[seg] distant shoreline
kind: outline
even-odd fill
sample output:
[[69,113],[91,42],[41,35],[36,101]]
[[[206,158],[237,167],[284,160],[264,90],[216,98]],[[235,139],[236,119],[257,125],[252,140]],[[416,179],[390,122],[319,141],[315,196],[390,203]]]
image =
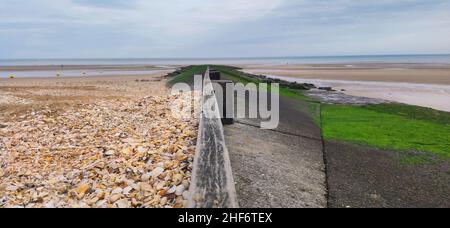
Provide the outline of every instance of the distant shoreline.
[[0,72],[11,71],[52,71],[75,70],[129,70],[133,71],[133,70],[137,71],[148,70],[155,70],[168,69],[164,66],[146,65],[25,65],[23,66],[0,66]]
[[246,65],[240,66],[244,71],[255,74],[259,74],[281,76],[304,79],[333,80],[359,81],[382,82],[393,82],[408,83],[427,84],[450,85],[450,64],[415,64],[393,63],[384,64],[376,63],[365,63],[363,64],[353,63],[347,64],[336,64],[284,65],[262,66],[264,65]]
[[90,77],[113,76],[141,76],[150,75],[158,73],[169,73],[175,70],[176,66],[170,67],[143,65],[70,65],[58,66],[52,65],[54,66],[22,66],[0,67],[0,79],[8,78],[12,75],[17,78],[46,78],[63,77],[65,78],[70,77],[74,78],[79,77]]
[[300,56],[296,57],[291,56],[283,57],[238,57],[234,58],[230,57],[192,58],[119,58],[115,59],[111,58],[67,59],[0,59],[0,67],[9,66],[44,66],[77,65],[120,65],[124,66],[129,65],[188,65],[215,64],[229,65],[240,64],[279,64],[284,65],[289,64],[328,64],[351,63],[443,63],[450,64],[450,54],[429,54],[407,55],[399,54],[401,55],[355,55],[333,56]]

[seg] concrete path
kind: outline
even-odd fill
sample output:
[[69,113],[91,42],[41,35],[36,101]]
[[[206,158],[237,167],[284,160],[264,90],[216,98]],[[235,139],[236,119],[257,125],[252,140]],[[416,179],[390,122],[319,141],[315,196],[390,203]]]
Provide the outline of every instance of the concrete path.
[[[238,119],[234,125],[225,126],[225,139],[230,155],[231,163],[235,180],[239,206],[244,208],[293,207],[297,208],[318,207],[326,207],[327,203],[326,176],[319,128],[315,125],[307,110],[307,106],[302,101],[281,97],[280,104],[280,126],[274,130],[260,130],[259,125],[260,119]],[[239,99],[237,103],[243,103]]]

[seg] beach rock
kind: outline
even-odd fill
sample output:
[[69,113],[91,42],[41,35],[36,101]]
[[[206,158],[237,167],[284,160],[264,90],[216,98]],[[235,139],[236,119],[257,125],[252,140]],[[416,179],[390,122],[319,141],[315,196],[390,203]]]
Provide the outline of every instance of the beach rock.
[[137,200],[138,199],[132,198],[131,201],[131,206],[134,207],[139,207],[143,204]]
[[164,181],[160,182],[156,185],[156,190],[160,190],[164,188],[166,184],[166,182]]
[[110,203],[114,203],[123,197],[122,196],[121,194],[114,194],[109,197],[109,201]]
[[145,192],[150,192],[154,190],[152,186],[150,184],[146,183],[141,183],[139,184],[140,188],[139,190]]
[[137,150],[139,153],[143,153],[147,152],[147,149],[145,147],[140,146],[140,148],[139,146]]
[[333,91],[332,87],[319,87],[318,89],[320,90],[329,91]]
[[122,154],[128,155],[133,153],[133,149],[130,147],[126,147],[126,148],[122,150]]
[[111,195],[120,194],[123,192],[123,189],[119,187],[117,188],[115,188],[111,193]]
[[129,208],[130,206],[130,202],[126,199],[121,199],[114,203],[114,208]]
[[172,194],[176,192],[177,188],[177,186],[172,186],[167,192],[167,194]]
[[152,177],[156,178],[164,172],[164,169],[161,167],[157,167],[150,173],[151,177]]
[[75,190],[76,194],[77,192],[77,197],[78,199],[82,199],[85,195],[88,190],[89,190],[90,186],[88,184],[84,183],[80,184]]
[[128,196],[133,189],[133,187],[129,186],[127,187],[123,190],[123,194],[127,196]]
[[187,189],[188,189],[190,185],[190,184],[188,180],[183,180],[182,183],[186,190]]
[[152,174],[150,173],[146,173],[141,176],[141,181],[144,182],[148,182],[152,176]]
[[102,208],[106,207],[107,201],[105,200],[101,200],[97,202],[96,202],[95,206],[98,208]]
[[159,204],[161,205],[159,206],[165,206],[167,204],[168,200],[168,198],[167,197],[163,197],[162,199],[161,197],[161,200]]
[[177,174],[173,176],[172,180],[174,185],[179,185],[183,180],[183,175],[181,174]]
[[167,189],[163,189],[159,191],[158,194],[158,195],[163,196],[167,195],[168,193],[167,194],[168,190]]
[[175,195],[176,194],[178,196],[182,196],[185,190],[185,187],[182,185],[180,185],[176,187]]
[[6,191],[15,192],[19,189],[19,187],[12,185],[8,186],[5,188]]
[[116,153],[112,150],[109,150],[105,152],[104,155],[107,156],[111,156],[115,154]]

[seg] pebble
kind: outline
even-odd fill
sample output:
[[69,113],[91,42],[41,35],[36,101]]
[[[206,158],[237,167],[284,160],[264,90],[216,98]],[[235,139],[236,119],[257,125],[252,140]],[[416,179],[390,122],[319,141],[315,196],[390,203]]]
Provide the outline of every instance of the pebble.
[[[172,195],[185,195],[189,184],[192,162],[186,162],[193,158],[196,144],[197,120],[182,120],[171,117],[169,104],[176,98],[172,96],[161,96],[123,100],[107,100],[91,103],[68,106],[59,111],[49,107],[22,114],[19,119],[12,121],[3,121],[0,128],[0,174],[1,178],[0,189],[0,207],[59,207],[94,207],[98,208],[115,207],[179,207]],[[136,109],[138,101],[144,107],[152,107]],[[191,136],[185,137],[188,132]]]
[[146,183],[140,183],[140,191],[146,192],[150,192],[154,189],[153,188],[150,184]]
[[157,167],[150,173],[151,177],[152,177],[156,178],[164,172],[164,169],[161,167]]
[[107,203],[107,201],[105,200],[101,200],[97,202],[96,201],[96,205],[95,203],[96,207],[100,208],[104,207]]
[[148,182],[150,179],[152,175],[150,173],[146,173],[141,176],[141,181],[144,182]]
[[122,195],[120,194],[114,194],[109,197],[109,202],[112,203],[116,202],[117,201],[121,198],[122,198]]
[[123,190],[123,194],[125,195],[129,195],[130,193],[133,189],[133,187],[129,186],[127,187]]
[[114,208],[126,208],[130,207],[130,202],[126,199],[122,199],[114,203]]
[[166,184],[166,183],[164,180],[163,182],[159,182],[156,186],[156,190],[160,190],[164,188]]
[[177,175],[174,175],[172,180],[174,184],[175,185],[179,185],[183,180],[183,175],[179,174],[175,174]]
[[122,150],[122,154],[127,155],[134,153],[133,152],[133,151],[132,147],[128,147]]
[[105,152],[105,156],[110,156],[114,155],[115,152],[113,150],[109,150]]
[[53,201],[51,201],[47,203],[44,205],[44,208],[55,208],[55,205]]
[[119,187],[117,188],[115,188],[111,193],[111,195],[117,194],[121,194],[123,191],[123,189]]
[[147,152],[147,149],[141,146],[140,147],[139,146],[137,150],[139,153],[143,153]]
[[176,189],[175,193],[177,196],[181,196],[184,192],[185,191],[185,187],[182,185],[180,185],[176,187]]
[[162,197],[164,198],[161,198],[160,204],[161,206],[165,206],[167,204],[168,200],[168,198],[166,197]]
[[16,192],[19,188],[16,186],[11,185],[9,186],[8,186],[4,189],[7,191]]
[[177,186],[174,186],[170,188],[167,192],[167,194],[172,194],[176,192],[177,190]]

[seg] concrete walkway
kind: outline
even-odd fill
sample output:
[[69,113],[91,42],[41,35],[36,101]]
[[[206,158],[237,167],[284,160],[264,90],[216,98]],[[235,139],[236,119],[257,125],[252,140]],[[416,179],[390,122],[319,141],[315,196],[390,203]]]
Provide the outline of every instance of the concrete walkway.
[[[235,180],[239,206],[245,208],[266,208],[273,207],[286,208],[293,207],[297,208],[320,207],[327,207],[326,175],[319,128],[314,124],[310,115],[307,111],[307,106],[302,101],[281,97],[280,104],[280,124],[278,128],[273,130],[261,130],[259,127],[260,119],[238,119],[234,125],[225,126],[225,139],[230,155],[231,163]],[[237,100],[238,104],[244,102]]]

